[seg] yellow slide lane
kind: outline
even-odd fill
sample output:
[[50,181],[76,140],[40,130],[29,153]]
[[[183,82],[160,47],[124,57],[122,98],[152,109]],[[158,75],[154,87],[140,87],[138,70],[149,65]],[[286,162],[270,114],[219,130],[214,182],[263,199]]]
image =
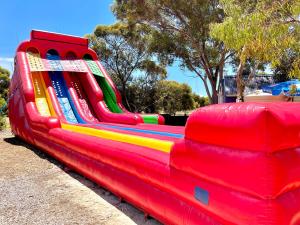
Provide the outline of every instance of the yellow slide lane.
[[160,140],[152,138],[142,137],[129,134],[126,134],[109,131],[105,130],[101,130],[87,127],[77,126],[66,124],[62,124],[63,129],[77,133],[93,136],[115,141],[132,144],[139,146],[147,147],[153,149],[164,152],[169,153],[170,153],[172,147],[174,143],[170,141]]
[[52,106],[49,96],[47,96],[46,86],[43,79],[42,74],[42,72],[32,72],[32,79],[34,87],[35,96],[35,100],[39,113],[43,116],[55,116],[55,113]]

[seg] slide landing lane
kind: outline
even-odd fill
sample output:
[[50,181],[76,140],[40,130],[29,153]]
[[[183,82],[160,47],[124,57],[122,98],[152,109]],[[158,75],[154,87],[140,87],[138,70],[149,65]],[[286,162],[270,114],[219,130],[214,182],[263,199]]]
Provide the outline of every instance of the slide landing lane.
[[66,124],[62,123],[62,128],[65,130],[71,131],[77,133],[88,135],[105,139],[120,142],[137,145],[137,146],[141,146],[153,149],[167,153],[170,153],[172,147],[174,143],[173,141],[169,141],[156,139],[147,137],[136,136],[136,135],[120,133],[106,130],[101,130],[88,127]]
[[136,128],[126,127],[115,125],[100,124],[96,124],[96,126],[107,128],[110,128],[118,130],[134,132],[141,134],[148,134],[157,135],[159,136],[172,138],[179,139],[184,137],[184,135],[183,134],[179,134],[168,132],[158,131],[152,130],[140,129]]

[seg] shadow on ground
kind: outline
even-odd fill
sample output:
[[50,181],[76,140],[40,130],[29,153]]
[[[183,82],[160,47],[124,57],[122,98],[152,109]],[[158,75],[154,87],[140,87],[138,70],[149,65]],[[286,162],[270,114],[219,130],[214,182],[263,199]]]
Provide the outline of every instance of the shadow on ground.
[[38,149],[31,145],[27,143],[21,139],[17,137],[10,137],[8,138],[4,138],[3,140],[8,143],[13,145],[20,146],[24,147],[30,150],[36,154],[38,156],[43,159],[45,159],[50,162],[53,163],[60,168],[64,168],[63,164],[58,161],[50,156],[46,154],[46,153],[39,149]]
[[[60,162],[47,154],[41,150],[25,142],[21,139],[16,137],[10,137],[8,138],[4,138],[3,140],[8,143],[13,145],[20,146],[24,147],[31,151],[39,157],[48,161],[49,162],[54,164],[62,170],[67,174],[78,181],[85,186],[95,193],[110,204],[117,208],[119,210],[130,218],[134,222],[139,225],[142,225],[146,223],[146,221],[153,222],[158,225],[160,224],[159,222],[150,217],[146,217],[141,224],[141,219],[136,217],[132,217],[132,213],[128,212],[131,210],[123,210],[125,203],[116,196],[114,194],[88,179],[79,174],[65,166]],[[140,212],[138,216],[143,216],[143,212],[128,203],[127,204],[135,210]]]

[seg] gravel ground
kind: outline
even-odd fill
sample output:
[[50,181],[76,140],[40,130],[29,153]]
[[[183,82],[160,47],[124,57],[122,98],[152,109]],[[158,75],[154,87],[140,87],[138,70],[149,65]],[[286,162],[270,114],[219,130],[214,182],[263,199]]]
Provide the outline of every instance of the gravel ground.
[[145,220],[143,212],[126,203],[120,203],[117,197],[76,173],[65,171],[62,164],[35,148],[12,136],[8,130],[0,132],[0,225],[26,224],[30,225],[61,224],[100,224],[129,225],[136,224],[157,225],[161,224],[153,219],[149,219]]

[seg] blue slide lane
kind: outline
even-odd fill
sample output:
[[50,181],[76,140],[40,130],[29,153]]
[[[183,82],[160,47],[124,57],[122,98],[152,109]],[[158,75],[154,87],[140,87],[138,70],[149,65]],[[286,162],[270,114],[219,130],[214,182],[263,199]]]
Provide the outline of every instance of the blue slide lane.
[[[62,72],[57,71],[55,72],[49,72],[50,80],[51,78],[52,85],[55,90],[57,98],[63,113],[66,119],[69,123],[73,123],[75,124],[80,123],[85,124],[86,122],[82,119],[78,113],[71,97],[67,89],[66,83],[65,83]],[[47,59],[54,60],[58,60],[60,59],[58,55],[53,55],[47,54]]]
[[135,128],[131,128],[119,126],[111,125],[101,124],[97,124],[97,126],[100,126],[108,128],[119,129],[117,130],[131,131],[139,133],[152,134],[163,136],[171,137],[176,138],[182,138],[185,136],[181,134],[170,133],[166,132],[155,131],[140,129]]

